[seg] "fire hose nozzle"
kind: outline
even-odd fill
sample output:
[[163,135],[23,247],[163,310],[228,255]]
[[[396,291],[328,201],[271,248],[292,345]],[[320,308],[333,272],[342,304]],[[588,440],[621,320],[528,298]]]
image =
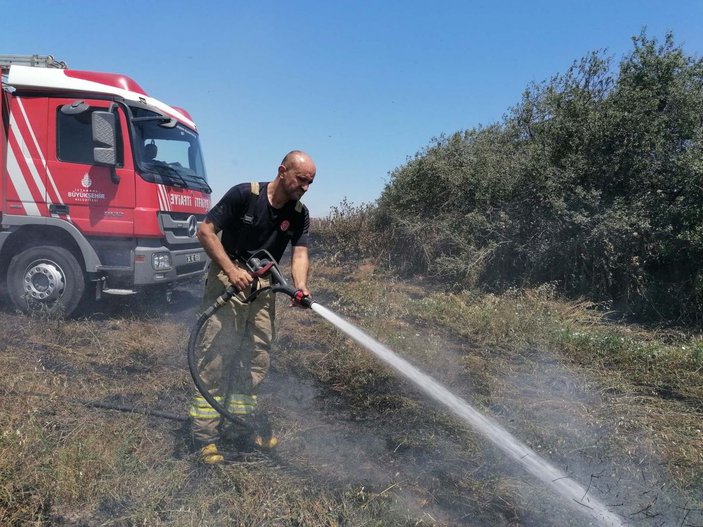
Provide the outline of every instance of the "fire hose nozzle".
[[310,308],[313,302],[311,297],[309,295],[305,295],[301,289],[297,289],[291,297],[294,304],[299,305],[306,308]]

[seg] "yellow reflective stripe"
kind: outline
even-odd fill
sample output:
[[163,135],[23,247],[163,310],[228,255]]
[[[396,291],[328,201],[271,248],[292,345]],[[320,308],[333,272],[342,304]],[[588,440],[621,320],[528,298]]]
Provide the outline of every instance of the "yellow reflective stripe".
[[256,405],[257,401],[257,395],[241,394],[234,394],[229,397],[229,403],[248,404],[252,405]]
[[203,409],[191,407],[189,411],[189,416],[193,418],[212,419],[220,417],[220,415],[214,408],[210,409]]
[[[206,399],[202,396],[201,395],[197,395],[193,397],[191,405],[192,404],[194,404],[200,406],[206,405],[210,406]],[[216,402],[220,403],[225,399],[221,396],[214,396],[213,398]]]
[[[236,394],[231,396],[226,406],[228,411],[236,415],[246,415],[252,413],[256,410],[257,402],[257,395]],[[199,395],[193,397],[189,410],[189,416],[195,418],[215,418],[219,417],[219,413],[210,405],[204,397]],[[224,405],[224,398],[220,396],[214,396],[215,401]]]
[[231,396],[227,407],[230,412],[236,415],[244,415],[252,413],[255,411],[257,403],[256,395],[240,394],[235,394]]
[[256,407],[252,405],[228,405],[228,411],[233,414],[238,415],[244,415],[249,414],[254,412]]
[[[189,412],[189,416],[195,418],[201,418],[210,419],[219,417],[219,413],[209,404],[205,398],[200,395],[196,395],[191,401]],[[221,403],[223,402],[223,397],[219,396],[215,396],[214,398],[216,402]]]

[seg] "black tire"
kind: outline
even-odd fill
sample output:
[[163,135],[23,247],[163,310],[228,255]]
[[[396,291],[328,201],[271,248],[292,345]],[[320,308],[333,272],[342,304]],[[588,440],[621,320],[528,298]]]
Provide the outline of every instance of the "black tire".
[[14,256],[10,262],[7,274],[7,288],[9,296],[17,308],[26,313],[46,313],[68,317],[76,310],[84,294],[86,287],[85,275],[75,256],[65,248],[47,245],[31,247]]

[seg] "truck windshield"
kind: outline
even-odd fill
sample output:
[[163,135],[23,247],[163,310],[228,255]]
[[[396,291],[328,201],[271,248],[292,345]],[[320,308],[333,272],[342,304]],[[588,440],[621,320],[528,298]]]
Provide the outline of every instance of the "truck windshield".
[[158,113],[143,109],[132,107],[135,158],[141,177],[148,181],[197,190],[207,193],[213,192],[207,182],[207,178],[198,136],[194,131],[180,124],[173,126],[169,124],[169,119]]

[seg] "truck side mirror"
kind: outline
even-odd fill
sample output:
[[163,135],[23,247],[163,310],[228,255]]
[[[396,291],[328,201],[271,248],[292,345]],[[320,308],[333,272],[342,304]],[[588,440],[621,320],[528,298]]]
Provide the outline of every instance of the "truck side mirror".
[[117,164],[116,131],[115,114],[109,111],[96,111],[91,114],[92,132],[93,141],[95,145],[93,151],[94,163],[101,165],[111,167],[111,176],[114,183],[119,183],[119,177],[116,173],[115,168]]
[[117,165],[116,146],[116,137],[115,116],[113,113],[104,111],[96,111],[92,113],[92,133],[94,144],[98,145],[93,148],[95,162],[102,165],[113,166]]

